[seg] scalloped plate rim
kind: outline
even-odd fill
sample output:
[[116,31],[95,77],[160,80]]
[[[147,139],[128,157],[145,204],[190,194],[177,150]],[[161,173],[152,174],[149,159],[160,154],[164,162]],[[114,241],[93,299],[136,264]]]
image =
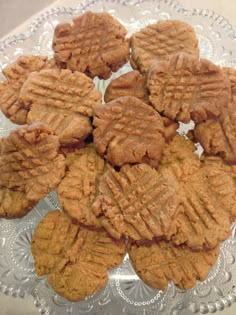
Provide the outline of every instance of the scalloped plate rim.
[[[97,0],[92,0],[88,1],[83,1],[79,6],[71,7],[64,6],[62,7],[56,7],[45,11],[40,14],[35,16],[28,25],[25,32],[18,33],[12,34],[0,40],[0,51],[3,52],[7,48],[13,44],[19,42],[17,41],[25,40],[29,38],[34,35],[36,31],[41,27],[38,22],[59,13],[60,14],[71,15],[75,12],[81,10],[85,7],[102,0],[95,1]],[[173,8],[176,9],[178,6],[177,12],[182,12],[182,13],[191,15],[195,13],[195,12],[200,15],[204,10],[204,18],[209,18],[212,16],[217,16],[217,19],[221,20],[220,24],[224,24],[223,26],[224,30],[227,27],[232,33],[232,39],[236,39],[236,31],[231,23],[223,16],[219,14],[213,10],[205,9],[201,9],[201,8],[189,10],[185,9],[179,1],[175,0],[168,0],[163,2],[167,3],[174,4]],[[126,4],[130,2],[135,2],[132,0],[121,0],[121,5]],[[141,3],[147,0],[138,0],[134,3]],[[112,0],[105,0],[106,2],[110,2]],[[118,2],[117,0],[113,2]]]

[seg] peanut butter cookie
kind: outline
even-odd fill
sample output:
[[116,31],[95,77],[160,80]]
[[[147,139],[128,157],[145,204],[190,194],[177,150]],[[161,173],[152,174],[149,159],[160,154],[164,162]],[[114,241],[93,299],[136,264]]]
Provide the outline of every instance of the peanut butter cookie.
[[13,123],[20,124],[25,124],[29,107],[19,101],[19,96],[21,88],[23,84],[27,78],[29,74],[35,71],[39,71],[46,68],[48,69],[57,67],[53,60],[48,60],[47,57],[41,56],[20,56],[15,62],[9,65],[3,69],[3,73],[6,78],[6,81],[0,83],[0,106],[2,111]]
[[27,123],[40,122],[48,124],[59,138],[61,145],[65,145],[78,144],[92,132],[92,128],[89,117],[93,115],[94,107],[101,102],[101,93],[94,89],[94,84],[92,80],[82,73],[76,72],[73,73],[69,70],[58,70],[52,69],[50,70],[44,70],[30,74],[28,78],[25,82],[21,90],[20,96],[20,100],[26,107],[30,108],[27,118]]
[[125,253],[125,244],[124,240],[114,240],[108,236],[106,232],[102,231],[92,231],[73,223],[71,219],[65,214],[59,211],[51,211],[41,221],[35,231],[32,240],[32,252],[34,259],[36,272],[38,276],[47,275],[48,282],[57,293],[71,301],[77,301],[82,300],[98,291],[104,287],[108,279],[107,271],[121,263]]
[[[177,215],[165,237],[168,240],[170,240],[177,245],[185,244],[193,250],[210,249],[215,247],[229,236],[231,223],[235,219],[236,213],[236,189],[235,180],[236,170],[234,166],[226,166],[220,158],[209,158],[203,157],[201,161],[198,158],[190,149],[191,142],[187,140],[179,141],[179,136],[171,142],[168,149],[164,150],[163,159],[160,167],[160,171],[168,169],[176,178],[182,190],[184,197]],[[186,141],[187,145],[189,142],[189,149],[182,144],[182,148],[175,145],[180,142]]]
[[130,42],[131,48],[131,64],[134,69],[139,69],[141,73],[147,73],[150,67],[154,64],[174,54],[184,52],[189,54],[198,58],[199,54],[198,41],[195,33],[193,28],[189,25],[184,22],[175,20],[170,20],[168,21],[159,21],[154,24],[149,25],[142,29],[138,32],[132,35]]
[[96,152],[93,146],[88,146],[78,151],[77,151],[73,161],[69,166],[69,170],[60,184],[58,188],[58,197],[63,210],[74,219],[83,224],[92,226],[101,227],[100,223],[93,213],[91,207],[98,191],[98,181],[105,169],[105,162]]
[[185,244],[193,250],[210,249],[215,247],[229,236],[231,223],[235,219],[236,213],[236,187],[235,182],[236,170],[235,166],[229,166],[224,164],[222,158],[202,156],[201,160],[194,152],[196,148],[191,141],[180,136],[176,136],[164,149],[162,160],[160,164],[159,171],[168,170],[176,179],[181,187],[182,192],[184,197],[177,215],[175,219],[173,219],[171,227],[165,236],[166,240],[170,240],[177,245]]
[[159,242],[155,242],[145,246],[143,245],[131,244],[128,250],[130,259],[135,270],[139,277],[147,284],[158,289],[166,289],[169,281],[173,281],[175,285],[181,289],[188,289],[192,287],[196,284],[196,280],[204,281],[206,278],[210,270],[217,261],[219,254],[219,246],[209,251],[194,252],[185,246],[174,246],[170,242],[160,241]]
[[55,28],[53,43],[53,49],[55,53],[55,58],[57,62],[61,67],[65,67],[74,71],[79,71],[84,73],[93,78],[93,77],[97,76],[101,79],[108,79],[112,73],[116,71],[124,64],[128,61],[129,55],[129,41],[125,38],[127,31],[116,19],[106,12],[100,13],[94,13],[89,11],[74,19],[72,25],[68,23],[60,24]]
[[146,162],[154,166],[157,166],[161,157],[165,141],[164,136],[164,128],[162,120],[159,114],[148,105],[136,98],[131,96],[125,96],[116,99],[104,105],[96,107],[95,111],[94,124],[96,128],[93,133],[94,137],[94,144],[97,151],[100,155],[105,157],[111,164],[119,166],[128,163],[135,163]]
[[59,147],[59,143],[58,139],[49,128],[41,124],[35,124],[35,125],[24,127],[12,132],[7,138],[3,138],[0,143],[0,217],[11,218],[22,217],[52,190],[57,186],[64,175],[65,167],[64,156],[58,153]]
[[151,69],[147,84],[150,94],[149,99],[153,106],[157,111],[170,119],[187,123],[192,119],[197,123],[207,119],[219,116],[221,108],[226,107],[230,101],[231,93],[230,81],[226,77],[222,69],[206,59],[198,59],[192,56],[185,54],[172,55],[168,60],[158,63]]
[[103,227],[115,238],[119,238],[124,235],[128,236],[135,240],[148,239],[155,237],[161,237],[166,234],[170,227],[172,220],[176,217],[182,198],[180,186],[173,175],[166,172],[160,173],[146,164],[137,164],[132,166],[128,165],[124,165],[118,172],[111,168],[100,178],[99,187],[99,195],[97,196],[93,205],[93,211],[100,221]]

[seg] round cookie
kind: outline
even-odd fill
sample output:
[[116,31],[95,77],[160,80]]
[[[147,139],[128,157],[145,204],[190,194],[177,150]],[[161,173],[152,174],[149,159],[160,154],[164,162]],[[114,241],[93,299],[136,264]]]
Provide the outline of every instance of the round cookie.
[[222,109],[220,116],[216,119],[210,119],[206,121],[196,125],[194,129],[194,137],[196,141],[200,142],[200,143],[204,149],[205,153],[212,155],[217,155],[222,157],[225,162],[236,164],[236,102],[234,106],[233,102],[228,108]]
[[196,57],[196,59],[199,55],[198,41],[195,33],[193,28],[189,25],[184,22],[175,20],[168,21],[159,21],[154,24],[149,25],[132,35],[130,40],[131,50],[131,64],[134,69],[138,69],[142,73],[147,73],[150,67],[157,62],[166,59],[169,55],[173,55],[182,52],[184,52]]
[[64,178],[61,182],[58,188],[58,196],[61,206],[66,213],[74,219],[83,224],[92,226],[101,227],[101,224],[94,214],[93,214],[91,206],[98,192],[98,182],[106,167],[105,161],[97,154],[93,146],[88,146],[78,151],[73,155],[73,159],[70,158],[69,170]]
[[220,158],[209,158],[203,157],[200,161],[197,155],[193,153],[195,148],[192,142],[177,135],[165,148],[159,170],[163,172],[167,170],[173,174],[180,185],[183,196],[183,200],[179,207],[177,216],[172,221],[171,227],[164,237],[177,245],[184,244],[194,250],[199,250],[203,248],[212,249],[229,236],[231,224],[235,217],[236,213],[236,189],[235,180],[236,170],[234,166],[226,166]]
[[51,211],[41,220],[34,233],[31,246],[35,265],[35,271],[38,276],[47,275],[48,282],[55,291],[62,296],[71,301],[78,301],[82,300],[98,291],[104,287],[108,279],[107,271],[121,263],[125,253],[125,243],[123,239],[118,241],[112,239],[103,231],[92,231],[73,223],[71,219],[65,214],[59,211]]
[[156,64],[151,70],[148,77],[147,86],[150,92],[149,100],[153,106],[157,111],[170,119],[187,123],[192,119],[197,123],[207,119],[219,116],[221,108],[226,107],[231,97],[230,81],[226,77],[222,69],[206,59],[198,59],[192,56],[185,54],[178,54],[172,56],[167,60]]
[[147,284],[154,288],[163,290],[167,288],[169,281],[173,281],[175,285],[181,289],[187,289],[191,288],[196,284],[196,280],[204,281],[206,278],[210,270],[216,262],[218,258],[220,250],[219,251],[219,246],[209,251],[195,252],[191,251],[187,246],[174,246],[169,242],[159,241],[146,245],[130,244],[128,251],[134,269],[140,278]]
[[35,71],[39,71],[46,68],[48,69],[56,67],[54,60],[49,60],[44,56],[20,56],[15,62],[9,65],[3,69],[3,73],[7,80],[0,83],[0,106],[2,111],[13,123],[20,124],[25,124],[29,107],[22,104],[19,100],[19,96],[21,88],[23,84],[27,78],[29,74]]
[[98,188],[99,193],[95,200],[93,207],[94,214],[96,215],[104,228],[114,237],[118,239],[123,235],[128,236],[134,240],[151,239],[155,237],[161,237],[167,233],[170,227],[172,221],[178,213],[179,206],[182,201],[182,197],[181,188],[174,176],[165,171],[161,173],[146,164],[137,164],[132,166],[127,164],[122,167],[118,173],[112,168],[108,169],[100,179]]
[[160,115],[148,105],[136,98],[131,96],[125,96],[114,100],[104,105],[97,106],[95,110],[95,115],[93,123],[95,127],[93,134],[94,136],[94,144],[97,151],[100,155],[105,157],[111,164],[119,166],[128,163],[137,163],[146,162],[154,166],[158,165],[161,156],[165,141],[164,136],[164,127]]
[[101,79],[107,79],[124,64],[128,61],[129,55],[129,41],[125,38],[127,31],[116,19],[106,12],[100,13],[94,13],[89,11],[80,16],[73,19],[73,24],[66,23],[57,25],[54,32],[53,45],[54,55],[57,62],[61,67],[65,67],[74,71],[79,71],[84,73],[93,78],[97,76]]
[[44,70],[30,74],[23,86],[20,93],[20,102],[30,109],[27,118],[27,123],[40,122],[48,124],[59,138],[61,145],[67,145],[78,144],[92,132],[92,127],[89,118],[93,116],[94,107],[101,102],[101,93],[94,89],[94,84],[92,80],[82,73],[76,72],[73,73],[69,70],[59,70],[52,69],[48,70]]
[[20,128],[12,132],[8,137],[1,139],[0,146],[0,217],[9,218],[15,218],[24,216],[28,212],[42,199],[52,190],[58,185],[65,172],[65,161],[64,156],[58,153],[59,147],[59,143],[58,139],[49,128],[41,124],[34,125]]
[[[179,213],[173,222],[171,227],[167,234],[166,239],[172,241],[175,245],[185,244],[194,250],[209,249],[215,248],[218,244],[228,238],[232,221],[235,217],[235,213],[232,213],[233,209],[230,209],[229,205],[231,206],[233,200],[235,212],[236,198],[231,194],[236,192],[236,187],[230,175],[226,174],[219,169],[208,167],[202,169],[185,179],[183,184],[181,186],[184,191],[185,198],[179,209]],[[222,194],[224,197],[225,201],[222,201]],[[229,203],[226,202],[229,197]],[[227,189],[224,185],[227,184]]]

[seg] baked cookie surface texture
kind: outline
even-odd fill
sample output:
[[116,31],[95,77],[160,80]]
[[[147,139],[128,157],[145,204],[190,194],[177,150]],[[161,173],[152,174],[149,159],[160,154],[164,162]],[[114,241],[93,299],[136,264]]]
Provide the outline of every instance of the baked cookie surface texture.
[[23,217],[28,212],[42,199],[52,190],[58,185],[64,175],[65,169],[65,159],[63,155],[58,153],[59,147],[59,143],[58,139],[49,128],[41,124],[37,124],[30,126],[22,127],[15,131],[12,131],[8,137],[1,139],[0,146],[0,217],[11,218]]
[[124,64],[129,60],[129,44],[128,39],[126,39],[127,30],[116,19],[106,12],[100,13],[94,13],[89,11],[81,16],[73,19],[73,23],[72,25],[68,23],[58,25],[55,29],[53,43],[54,56],[57,62],[61,67],[65,67],[74,71],[79,71],[84,73],[93,78],[93,77],[97,76],[101,79],[107,79]]
[[82,300],[98,291],[104,287],[108,279],[107,271],[121,263],[125,253],[125,244],[124,240],[116,241],[109,237],[107,233],[103,231],[96,232],[85,228],[73,223],[71,219],[65,214],[59,211],[51,211],[41,220],[34,233],[31,244],[36,273],[38,276],[47,275],[48,282],[53,289],[62,296],[71,301],[78,301]]

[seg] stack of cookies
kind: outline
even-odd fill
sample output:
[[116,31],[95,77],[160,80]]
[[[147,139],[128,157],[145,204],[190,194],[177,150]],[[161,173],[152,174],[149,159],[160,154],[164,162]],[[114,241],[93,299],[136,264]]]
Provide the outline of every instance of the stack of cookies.
[[[197,38],[192,27],[181,21],[159,21],[142,29],[127,39],[127,29],[108,13],[86,12],[71,23],[59,24],[55,29],[53,41],[54,58],[50,60],[42,56],[23,56],[3,70],[6,80],[0,84],[0,105],[3,112],[11,121],[22,126],[0,141],[0,216],[9,219],[25,215],[52,190],[56,188],[62,211],[57,210],[49,212],[38,225],[32,239],[32,250],[37,276],[47,275],[49,283],[56,292],[72,301],[79,301],[103,288],[108,280],[107,271],[121,263],[127,250],[134,268],[141,279],[154,288],[165,289],[170,281],[182,289],[192,288],[198,280],[204,280],[218,258],[220,243],[229,236],[231,224],[236,218],[236,70],[231,68],[221,68],[210,61],[200,58]],[[129,61],[134,70],[124,74],[110,82],[103,96],[94,86],[92,78],[107,79]],[[195,124],[194,130],[183,136],[178,134],[179,123],[189,123],[192,119]],[[195,153],[197,141],[205,149],[201,157]]]

